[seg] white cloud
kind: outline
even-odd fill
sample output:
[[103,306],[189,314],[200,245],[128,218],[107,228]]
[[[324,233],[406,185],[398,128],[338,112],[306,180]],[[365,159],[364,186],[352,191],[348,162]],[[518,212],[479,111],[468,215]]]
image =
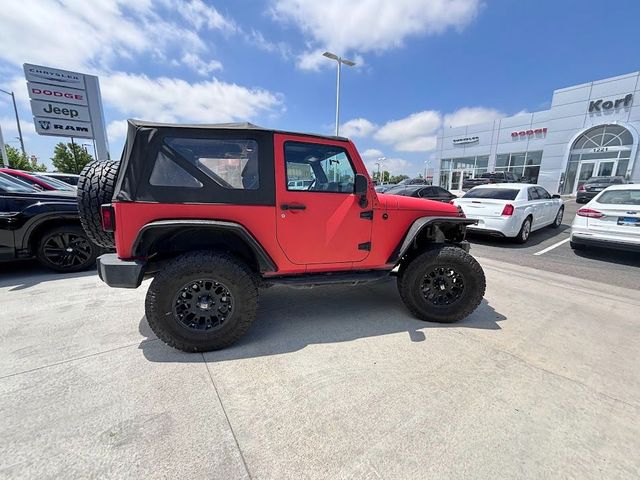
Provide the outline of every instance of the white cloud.
[[[413,165],[408,161],[404,159],[400,158],[385,158],[381,163],[380,171],[387,171],[391,173],[391,175],[396,175],[404,173],[408,171]],[[378,167],[375,160],[365,162],[365,165],[370,172],[378,172]]]
[[358,119],[353,119],[346,122],[340,126],[340,135],[348,138],[363,137],[369,136],[370,134],[374,132],[377,127],[373,123],[366,119],[362,118],[356,118]]
[[[131,2],[124,0],[23,0],[18,2],[6,2],[0,10],[0,45],[6,46],[0,50],[0,59],[19,66],[24,62],[52,65],[63,68],[87,71],[108,70],[117,59],[132,59],[138,55],[146,54],[158,61],[165,61],[168,55],[208,51],[208,46],[194,29],[181,26],[173,20],[179,15],[193,15],[193,22],[213,28],[228,30],[231,22],[215,15],[215,10],[195,0],[185,4],[164,0],[140,2]],[[161,12],[161,7],[172,10]],[[198,17],[192,12],[200,12]]]
[[444,116],[443,126],[446,128],[451,127],[456,127],[476,124],[488,122],[505,116],[505,114],[495,109],[480,107],[465,107]]
[[245,35],[245,40],[259,49],[269,53],[277,53],[284,59],[289,59],[292,55],[290,46],[284,42],[274,42],[267,40],[261,32],[252,28],[249,33]]
[[207,5],[201,0],[180,1],[176,0],[165,0],[167,4],[171,5],[181,16],[197,29],[199,30],[205,27],[209,29],[216,29],[231,32],[236,31],[237,28],[234,22],[220,14],[214,7]]
[[148,120],[172,122],[187,121],[211,123],[249,120],[264,112],[268,112],[281,107],[282,103],[280,96],[264,89],[250,89],[236,84],[223,82],[216,79],[194,83],[190,83],[181,79],[163,77],[151,78],[145,75],[138,75],[119,72],[101,78],[101,88],[103,97],[108,105],[115,108],[123,114]]
[[116,120],[108,124],[107,129],[107,133],[109,142],[121,142],[125,139],[127,132],[127,120]]
[[414,36],[440,34],[450,28],[462,29],[475,18],[480,8],[480,0],[395,0],[391,2],[387,0],[352,0],[346,3],[342,0],[273,0],[271,14],[275,20],[293,23],[309,37],[315,51],[304,54],[299,66],[320,65],[319,60],[310,56],[326,48],[338,54],[354,52],[382,51],[400,47],[407,37]]
[[214,71],[218,70],[222,70],[222,64],[216,60],[212,60],[208,62],[204,61],[197,55],[193,53],[189,52],[184,55],[181,60],[183,64],[189,67],[197,73],[202,76],[208,76]]
[[383,152],[381,150],[373,148],[369,148],[371,149],[367,149],[361,153],[361,157],[364,159],[377,159],[383,156]]
[[320,48],[313,50],[306,51],[297,56],[296,65],[299,68],[303,70],[310,70],[315,71],[319,70],[322,66],[331,66],[335,64],[327,58],[322,55],[326,49]]
[[439,112],[432,110],[425,110],[425,111],[414,113],[402,119],[388,122],[378,130],[374,136],[380,142],[393,145],[397,151],[427,151],[435,148],[435,138],[437,130],[441,127],[442,122],[442,118]]

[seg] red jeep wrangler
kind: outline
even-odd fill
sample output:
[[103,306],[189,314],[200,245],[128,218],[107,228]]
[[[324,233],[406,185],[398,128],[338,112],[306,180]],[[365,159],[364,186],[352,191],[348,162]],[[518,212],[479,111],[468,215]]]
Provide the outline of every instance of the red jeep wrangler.
[[146,318],[155,335],[169,345],[190,352],[214,350],[229,346],[247,332],[256,315],[259,288],[274,285],[307,286],[342,283],[355,284],[396,276],[400,295],[409,310],[421,320],[450,323],[468,316],[482,301],[486,281],[479,263],[467,253],[466,226],[474,222],[453,205],[416,198],[377,194],[354,144],[345,138],[274,131],[249,124],[173,125],[129,121],[126,145],[120,162],[94,162],[83,170],[79,183],[78,196],[82,223],[91,239],[103,247],[115,247],[117,253],[98,257],[99,278],[112,287],[137,288],[145,276],[154,276],[146,297]]

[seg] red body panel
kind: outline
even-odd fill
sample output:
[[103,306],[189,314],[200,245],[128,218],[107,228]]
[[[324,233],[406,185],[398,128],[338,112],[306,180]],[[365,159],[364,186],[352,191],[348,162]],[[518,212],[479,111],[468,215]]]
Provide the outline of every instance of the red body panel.
[[[361,269],[385,269],[393,267],[387,261],[415,220],[427,216],[458,216],[457,208],[449,204],[411,197],[377,194],[371,181],[367,195],[368,207],[361,208],[355,194],[302,191],[288,191],[283,154],[283,143],[288,140],[334,145],[346,148],[357,173],[367,175],[366,168],[353,144],[349,142],[291,135],[274,134],[275,160],[276,206],[251,206],[216,204],[169,204],[130,202],[114,203],[116,215],[116,247],[119,258],[128,259],[132,257],[132,246],[142,227],[152,221],[174,219],[204,219],[221,220],[239,223],[252,234],[277,265],[278,271],[269,275],[276,275]],[[306,210],[281,210],[282,204],[303,204]],[[373,220],[360,217],[360,213],[373,209]],[[371,241],[371,250],[361,249],[358,245]]]
[[28,183],[34,183],[38,185],[43,189],[49,191],[56,190],[56,188],[41,180],[27,173],[22,171],[5,168],[0,168],[0,172],[6,173],[6,174],[17,177],[24,180]]

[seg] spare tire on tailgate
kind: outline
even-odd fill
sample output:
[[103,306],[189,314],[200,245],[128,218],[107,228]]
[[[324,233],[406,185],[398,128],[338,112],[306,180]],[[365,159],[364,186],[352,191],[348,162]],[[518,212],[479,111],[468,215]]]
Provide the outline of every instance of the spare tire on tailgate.
[[101,205],[111,203],[114,191],[119,165],[118,161],[95,161],[86,165],[80,175],[77,187],[77,196],[80,220],[83,227],[91,241],[100,246],[110,249],[115,247],[114,236],[112,232],[106,232],[102,229],[101,218]]

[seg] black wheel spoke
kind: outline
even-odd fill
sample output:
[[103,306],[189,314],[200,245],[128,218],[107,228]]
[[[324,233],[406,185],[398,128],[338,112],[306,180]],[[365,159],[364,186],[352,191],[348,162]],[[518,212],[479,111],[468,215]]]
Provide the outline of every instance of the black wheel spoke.
[[439,307],[452,305],[461,299],[464,293],[465,289],[464,277],[461,273],[450,267],[446,266],[437,266],[424,275],[420,285],[420,290],[425,300],[431,304]]
[[211,279],[199,279],[188,283],[179,290],[174,298],[173,307],[174,318],[180,325],[192,331],[206,333],[221,327],[232,314],[233,308],[233,297],[229,289],[223,284]]

